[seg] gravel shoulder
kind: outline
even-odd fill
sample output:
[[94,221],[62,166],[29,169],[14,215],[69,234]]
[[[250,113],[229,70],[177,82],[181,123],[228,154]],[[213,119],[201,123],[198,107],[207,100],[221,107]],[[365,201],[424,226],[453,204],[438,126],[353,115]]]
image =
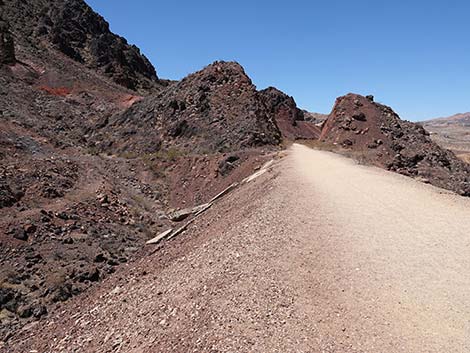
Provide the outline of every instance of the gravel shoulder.
[[149,247],[147,256],[121,270],[98,286],[96,290],[73,299],[57,314],[17,333],[0,351],[17,352],[36,350],[40,352],[347,352],[463,352],[470,350],[470,258],[469,254],[470,236],[469,200],[405,177],[374,168],[362,166],[335,154],[313,150],[300,145],[293,145],[271,171],[231,194],[193,223],[188,232],[158,248]]

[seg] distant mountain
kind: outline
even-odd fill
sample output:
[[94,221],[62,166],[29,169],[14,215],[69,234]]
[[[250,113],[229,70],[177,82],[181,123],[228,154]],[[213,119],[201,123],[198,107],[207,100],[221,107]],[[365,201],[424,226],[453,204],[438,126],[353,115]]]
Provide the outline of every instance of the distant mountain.
[[307,121],[312,122],[317,125],[321,126],[326,120],[328,118],[328,114],[323,114],[319,113],[311,112],[304,110],[304,119]]
[[422,125],[431,133],[434,140],[446,148],[453,150],[458,155],[467,161],[469,160],[470,146],[470,112],[466,113],[461,113],[446,117],[437,118],[421,122]]
[[461,113],[457,114],[447,117],[434,118],[434,119],[423,121],[422,124],[426,126],[447,126],[452,125],[468,127],[470,128],[470,112],[466,112],[468,113]]

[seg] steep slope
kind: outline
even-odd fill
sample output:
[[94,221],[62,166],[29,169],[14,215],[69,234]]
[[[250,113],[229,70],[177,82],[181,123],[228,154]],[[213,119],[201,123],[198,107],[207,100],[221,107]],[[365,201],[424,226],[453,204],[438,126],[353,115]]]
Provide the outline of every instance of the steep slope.
[[199,153],[232,151],[250,147],[279,144],[281,136],[273,118],[269,113],[260,95],[240,65],[232,62],[215,62],[202,70],[190,75],[157,95],[147,97],[124,112],[109,119],[109,123],[97,132],[94,138],[99,149],[138,153],[153,153],[161,149],[165,150],[174,147],[187,152]]
[[[241,180],[262,164],[283,138],[265,96],[259,93],[241,66],[235,63],[216,63],[176,84],[158,80],[136,49],[128,46],[124,40],[111,34],[104,20],[81,1],[12,0],[3,2],[0,17],[9,21],[0,21],[0,316],[0,342],[8,340],[11,334],[27,324],[59,309],[64,301],[84,291],[114,272],[118,266],[139,256],[146,241],[167,228],[176,226],[166,215],[179,207],[186,207],[206,202],[233,182]],[[289,100],[289,109],[296,111],[294,102]]]
[[[135,88],[152,87],[156,89],[161,86],[157,78],[149,72],[153,70],[150,64],[145,64],[146,60],[137,50],[125,45],[119,48],[120,39],[109,32],[106,22],[81,0],[59,1],[22,1],[10,0],[0,2],[0,34],[1,38],[0,51],[0,93],[5,99],[0,99],[0,115],[4,118],[47,138],[56,146],[87,146],[87,132],[107,116],[114,114],[128,107],[141,97],[133,91],[115,83],[122,73],[129,72],[129,79],[136,85],[126,85]],[[60,47],[51,36],[53,32],[67,44],[83,51],[83,60]],[[102,58],[90,48],[95,41],[108,50],[106,57]],[[105,66],[112,70],[103,76]],[[39,30],[42,22],[46,30]],[[136,67],[133,62],[141,62]]]
[[338,98],[334,107],[322,130],[321,140],[329,143],[333,143],[351,151],[360,158],[368,162],[402,174],[419,178],[439,187],[451,190],[466,196],[470,196],[470,166],[460,160],[450,151],[446,150],[431,140],[429,134],[421,125],[401,120],[397,114],[389,107],[373,102],[373,97],[364,97],[352,94],[348,95]]
[[146,90],[158,87],[159,81],[154,67],[136,46],[129,45],[125,39],[112,33],[109,29],[109,25],[101,16],[96,13],[82,0],[4,0],[4,4],[1,8],[3,18],[9,22],[16,39],[16,45],[28,51],[40,50],[44,46],[51,46],[74,60],[83,64],[111,78],[114,82],[134,90]]
[[338,352],[356,353],[468,352],[468,314],[470,310],[470,259],[468,255],[470,239],[470,199],[442,193],[439,189],[374,168],[360,166],[341,156],[294,145],[270,172],[236,190],[194,222],[186,234],[165,244],[165,250],[142,258],[105,282],[93,291],[78,297],[48,318],[19,332],[4,347],[5,352],[67,352],[73,349],[82,352]]

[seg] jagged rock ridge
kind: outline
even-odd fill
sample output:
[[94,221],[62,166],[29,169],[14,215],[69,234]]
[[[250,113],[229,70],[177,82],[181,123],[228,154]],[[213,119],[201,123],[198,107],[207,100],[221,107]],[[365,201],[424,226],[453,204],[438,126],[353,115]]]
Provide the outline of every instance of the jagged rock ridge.
[[147,153],[174,146],[186,151],[199,152],[231,151],[249,147],[280,144],[281,135],[272,115],[267,109],[263,98],[239,64],[231,62],[215,62],[204,69],[191,75],[157,95],[151,96],[132,106],[129,110],[110,119],[109,124],[97,132],[95,140],[100,148]]
[[107,22],[101,16],[96,13],[82,0],[7,0],[2,7],[3,16],[9,23],[13,32],[20,41],[17,45],[28,45],[36,47],[42,42],[51,45],[73,59],[112,78],[115,82],[133,90],[150,89],[158,83],[158,79],[155,69],[149,61],[136,46],[128,44],[125,39],[112,33]]

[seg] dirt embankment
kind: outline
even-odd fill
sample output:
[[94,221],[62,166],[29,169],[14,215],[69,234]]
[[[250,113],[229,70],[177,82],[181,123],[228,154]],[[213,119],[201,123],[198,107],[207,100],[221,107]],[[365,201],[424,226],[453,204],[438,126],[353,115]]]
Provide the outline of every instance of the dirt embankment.
[[318,351],[353,352],[459,352],[467,350],[469,333],[468,321],[470,297],[468,246],[468,216],[469,200],[408,178],[376,168],[361,166],[341,156],[294,145],[287,156],[270,172],[230,195],[193,224],[187,233],[165,244],[162,250],[149,249],[149,255],[105,281],[97,290],[76,298],[55,315],[15,335],[4,349],[13,352],[35,349],[42,351],[69,351],[92,352],[97,350],[131,352],[217,351],[262,352]]

